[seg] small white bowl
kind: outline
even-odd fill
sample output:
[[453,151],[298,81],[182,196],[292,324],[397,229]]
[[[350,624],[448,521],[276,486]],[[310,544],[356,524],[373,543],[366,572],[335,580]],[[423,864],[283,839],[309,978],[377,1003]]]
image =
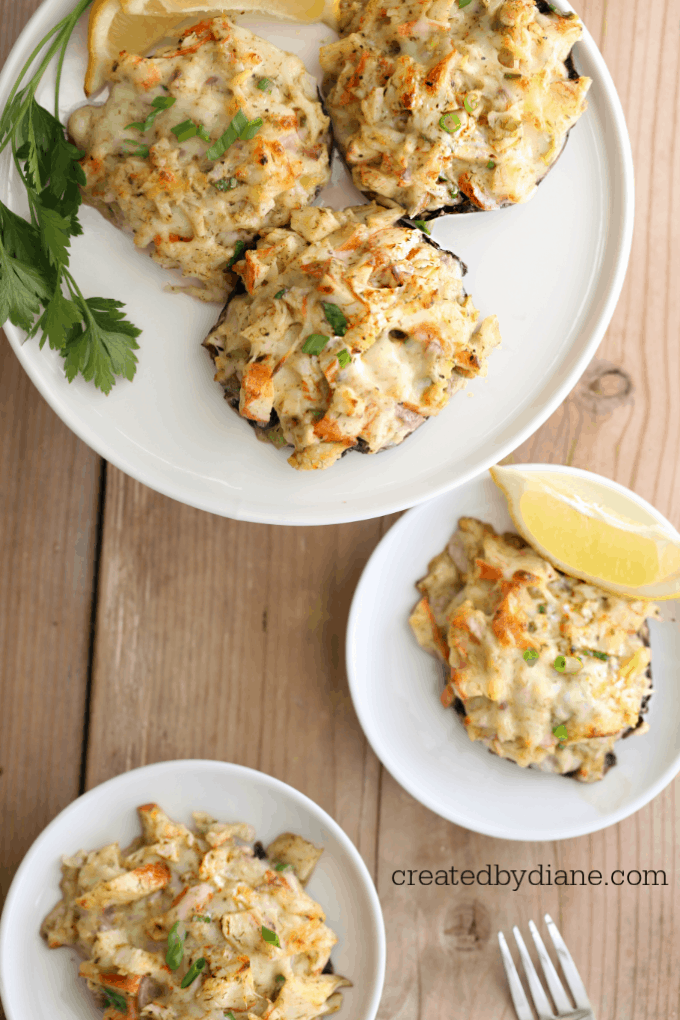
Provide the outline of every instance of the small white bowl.
[[344,1003],[337,1020],[350,1017],[373,1020],[378,1009],[385,972],[385,934],[380,904],[369,872],[351,841],[325,811],[293,788],[261,772],[233,764],[204,760],[178,760],[146,766],[113,778],[80,797],[57,816],[32,845],[17,872],[10,889],[0,923],[0,987],[7,1020],[99,1020],[101,1015],[78,972],[76,953],[65,948],[49,950],[38,932],[44,917],[60,897],[60,856],[118,841],[123,847],[140,833],[135,806],[154,800],[171,816],[189,824],[192,810],[207,810],[219,820],[250,822],[264,844],[285,830],[295,832],[326,848],[306,889],[321,904],[339,940],[331,955],[336,972],[348,977],[354,987],[344,990]]
[[[461,516],[475,516],[502,531],[515,531],[504,496],[487,473],[450,492],[407,513],[392,527],[375,550],[364,571],[353,600],[347,633],[347,663],[352,697],[361,725],[376,754],[396,780],[415,798],[442,817],[471,830],[500,838],[533,841],[561,839],[597,831],[628,817],[655,797],[680,771],[680,630],[677,623],[650,621],[654,692],[647,717],[651,731],[616,743],[617,764],[600,782],[589,784],[520,767],[489,752],[483,745],[470,741],[455,711],[441,707],[442,666],[418,646],[407,620],[419,596],[414,583],[426,574],[428,561],[445,547]],[[664,523],[669,523],[644,500],[608,479],[602,479],[612,487],[626,492]],[[660,604],[665,620],[678,613],[678,601]],[[522,465],[526,469],[589,473],[547,465]]]

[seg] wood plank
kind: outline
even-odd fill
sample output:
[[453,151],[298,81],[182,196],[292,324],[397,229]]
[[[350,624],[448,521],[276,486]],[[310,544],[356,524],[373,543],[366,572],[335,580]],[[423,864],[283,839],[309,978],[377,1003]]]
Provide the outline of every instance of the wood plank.
[[[297,787],[329,811],[358,845],[371,868],[374,863],[379,768],[363,737],[351,705],[344,666],[344,629],[352,593],[367,558],[387,525],[383,520],[335,527],[279,528],[221,519],[173,502],[109,467],[103,542],[87,776],[88,787],[145,762],[180,757],[218,758],[258,768]],[[116,704],[116,727],[110,725],[111,704]]]
[[[0,702],[4,709],[0,735],[0,902],[5,896],[12,874],[32,841],[57,812],[78,795],[87,684],[97,511],[100,480],[99,459],[60,422],[29,381],[5,338],[0,334],[0,647]],[[37,0],[9,3],[2,10],[1,65],[20,30],[38,4]]]
[[15,869],[30,844],[54,815],[78,795],[88,670],[97,512],[100,474],[98,458],[61,423],[35,390],[3,336],[0,351],[0,606],[0,703],[4,706],[0,740],[0,894],[4,896]]

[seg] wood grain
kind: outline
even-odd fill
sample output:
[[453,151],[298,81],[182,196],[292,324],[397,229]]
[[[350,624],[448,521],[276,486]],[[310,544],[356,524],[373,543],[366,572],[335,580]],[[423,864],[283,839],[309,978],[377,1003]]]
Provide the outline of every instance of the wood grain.
[[[145,762],[182,757],[214,757],[257,768],[295,785],[329,811],[359,845],[370,866],[374,864],[377,812],[378,766],[368,749],[351,706],[344,666],[344,628],[352,593],[366,560],[388,522],[376,521],[338,527],[286,529],[221,519],[175,503],[109,467],[96,638],[87,773],[88,786]],[[109,725],[114,704],[117,726]]]
[[4,896],[14,870],[31,843],[52,817],[78,795],[87,684],[99,476],[98,458],[60,422],[38,394],[3,338],[0,355],[0,607],[0,703],[3,707],[3,724],[0,730],[0,892]]
[[[215,757],[257,767],[301,789],[332,814],[358,846],[377,881],[388,933],[388,971],[379,1020],[509,1020],[513,1015],[497,950],[496,931],[551,912],[573,951],[600,1020],[671,1020],[680,1016],[680,930],[677,781],[634,817],[599,834],[556,843],[536,844],[489,839],[449,824],[419,805],[384,772],[365,742],[349,699],[344,662],[344,632],[350,599],[364,564],[392,519],[325,528],[277,528],[223,520],[176,504],[108,467],[103,517],[88,726],[84,726],[99,479],[97,460],[55,420],[4,347],[0,385],[0,497],[4,513],[0,546],[0,692],[6,716],[0,737],[0,804],[9,823],[0,837],[5,879],[29,842],[51,815],[77,793],[82,743],[86,736],[86,786],[145,762],[182,757]],[[512,459],[572,463],[613,477],[648,498],[680,528],[680,160],[678,151],[680,0],[582,0],[578,8],[601,48],[621,95],[631,135],[636,169],[637,209],[631,264],[619,305],[597,357],[569,398]],[[666,869],[668,886],[586,888],[447,886],[396,887],[391,878],[396,869],[482,869],[487,863],[518,872],[540,865],[571,870]],[[18,2],[2,10],[3,42],[12,40],[32,5]]]

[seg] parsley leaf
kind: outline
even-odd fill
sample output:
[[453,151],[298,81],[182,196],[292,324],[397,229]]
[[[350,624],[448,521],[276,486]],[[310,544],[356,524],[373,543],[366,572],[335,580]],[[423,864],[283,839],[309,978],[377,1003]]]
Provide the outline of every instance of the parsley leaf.
[[118,309],[124,306],[121,302],[104,298],[87,298],[79,302],[84,314],[83,320],[67,331],[67,338],[61,352],[65,362],[65,373],[70,383],[79,372],[87,381],[94,380],[96,386],[105,393],[109,393],[115,382],[115,376],[120,375],[130,380],[134,377],[137,359],[133,352],[138,346],[135,339],[141,331],[128,322]]
[[279,948],[281,947],[280,941],[277,933],[271,930],[264,926],[262,926],[261,930],[264,941],[269,944]]
[[333,329],[335,335],[340,336],[344,336],[348,327],[347,319],[338,305],[332,303],[322,302],[325,317],[328,323]]
[[82,315],[75,302],[66,298],[59,285],[52,295],[41,317],[33,328],[32,336],[40,329],[43,333],[40,342],[41,349],[47,340],[51,349],[60,350],[64,347],[69,332],[77,323],[81,321]]
[[348,350],[346,348],[339,351],[337,355],[338,361],[341,368],[347,367],[351,362],[351,356]]
[[[138,329],[123,318],[121,302],[103,298],[85,298],[68,268],[70,239],[83,233],[77,214],[82,200],[80,189],[87,181],[79,160],[85,155],[70,143],[58,118],[36,102],[35,93],[52,59],[58,55],[55,95],[55,112],[58,108],[60,77],[65,51],[77,21],[93,0],[78,0],[76,7],[45,36],[17,78],[0,119],[0,152],[10,146],[17,171],[25,189],[29,212],[27,220],[0,203],[0,325],[8,320],[28,333],[29,339],[41,331],[40,348],[48,341],[50,347],[61,352],[69,382],[80,372],[107,393],[119,374],[131,379],[135,372]],[[159,97],[153,101],[150,117],[175,103],[173,97]],[[148,154],[148,148],[130,140],[137,154]],[[34,59],[38,60],[37,71],[24,82]]]
[[69,259],[67,249],[70,244],[70,220],[55,210],[40,204],[37,212],[42,246],[47,253],[50,261],[55,267],[68,265]]
[[41,304],[49,300],[49,293],[43,276],[38,269],[9,255],[0,248],[0,322],[3,323],[8,319],[16,326],[27,331],[31,330],[35,316],[39,314]]
[[173,971],[177,970],[181,964],[184,951],[184,942],[186,938],[186,934],[182,936],[178,931],[180,922],[176,921],[171,928],[168,934],[168,946],[166,954],[166,965]]
[[330,338],[322,334],[311,334],[306,339],[302,347],[302,351],[311,355],[317,355],[321,353],[328,343]]

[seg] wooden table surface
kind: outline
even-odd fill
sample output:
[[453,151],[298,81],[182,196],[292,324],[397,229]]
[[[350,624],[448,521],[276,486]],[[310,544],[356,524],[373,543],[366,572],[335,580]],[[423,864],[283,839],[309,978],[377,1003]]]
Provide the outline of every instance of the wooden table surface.
[[[494,933],[551,912],[578,962],[600,1020],[670,1020],[680,1015],[680,914],[678,896],[680,786],[677,781],[626,822],[587,837],[546,844],[508,842],[479,836],[440,819],[408,796],[381,766],[366,743],[350,702],[343,655],[344,633],[351,596],[367,558],[395,518],[329,527],[280,528],[221,519],[170,501],[107,465],[67,430],[34,389],[7,343],[1,343],[0,362],[0,891],[3,895],[22,856],[46,824],[78,794],[116,774],[151,761],[187,757],[216,758],[258,768],[298,788],[328,810],[358,846],[378,886],[388,935],[387,976],[379,1020],[496,1020],[513,1017]],[[625,108],[636,165],[637,211],[631,263],[619,305],[598,355],[574,391],[546,424],[514,454],[514,460],[568,463],[600,472],[639,492],[680,528],[680,59],[680,0],[582,0],[578,9],[603,52]],[[666,869],[669,886],[576,888],[396,888],[390,880],[394,868],[479,867],[488,863],[521,870],[539,863],[570,869]],[[4,0],[0,54],[4,58],[36,4],[35,0]]]

